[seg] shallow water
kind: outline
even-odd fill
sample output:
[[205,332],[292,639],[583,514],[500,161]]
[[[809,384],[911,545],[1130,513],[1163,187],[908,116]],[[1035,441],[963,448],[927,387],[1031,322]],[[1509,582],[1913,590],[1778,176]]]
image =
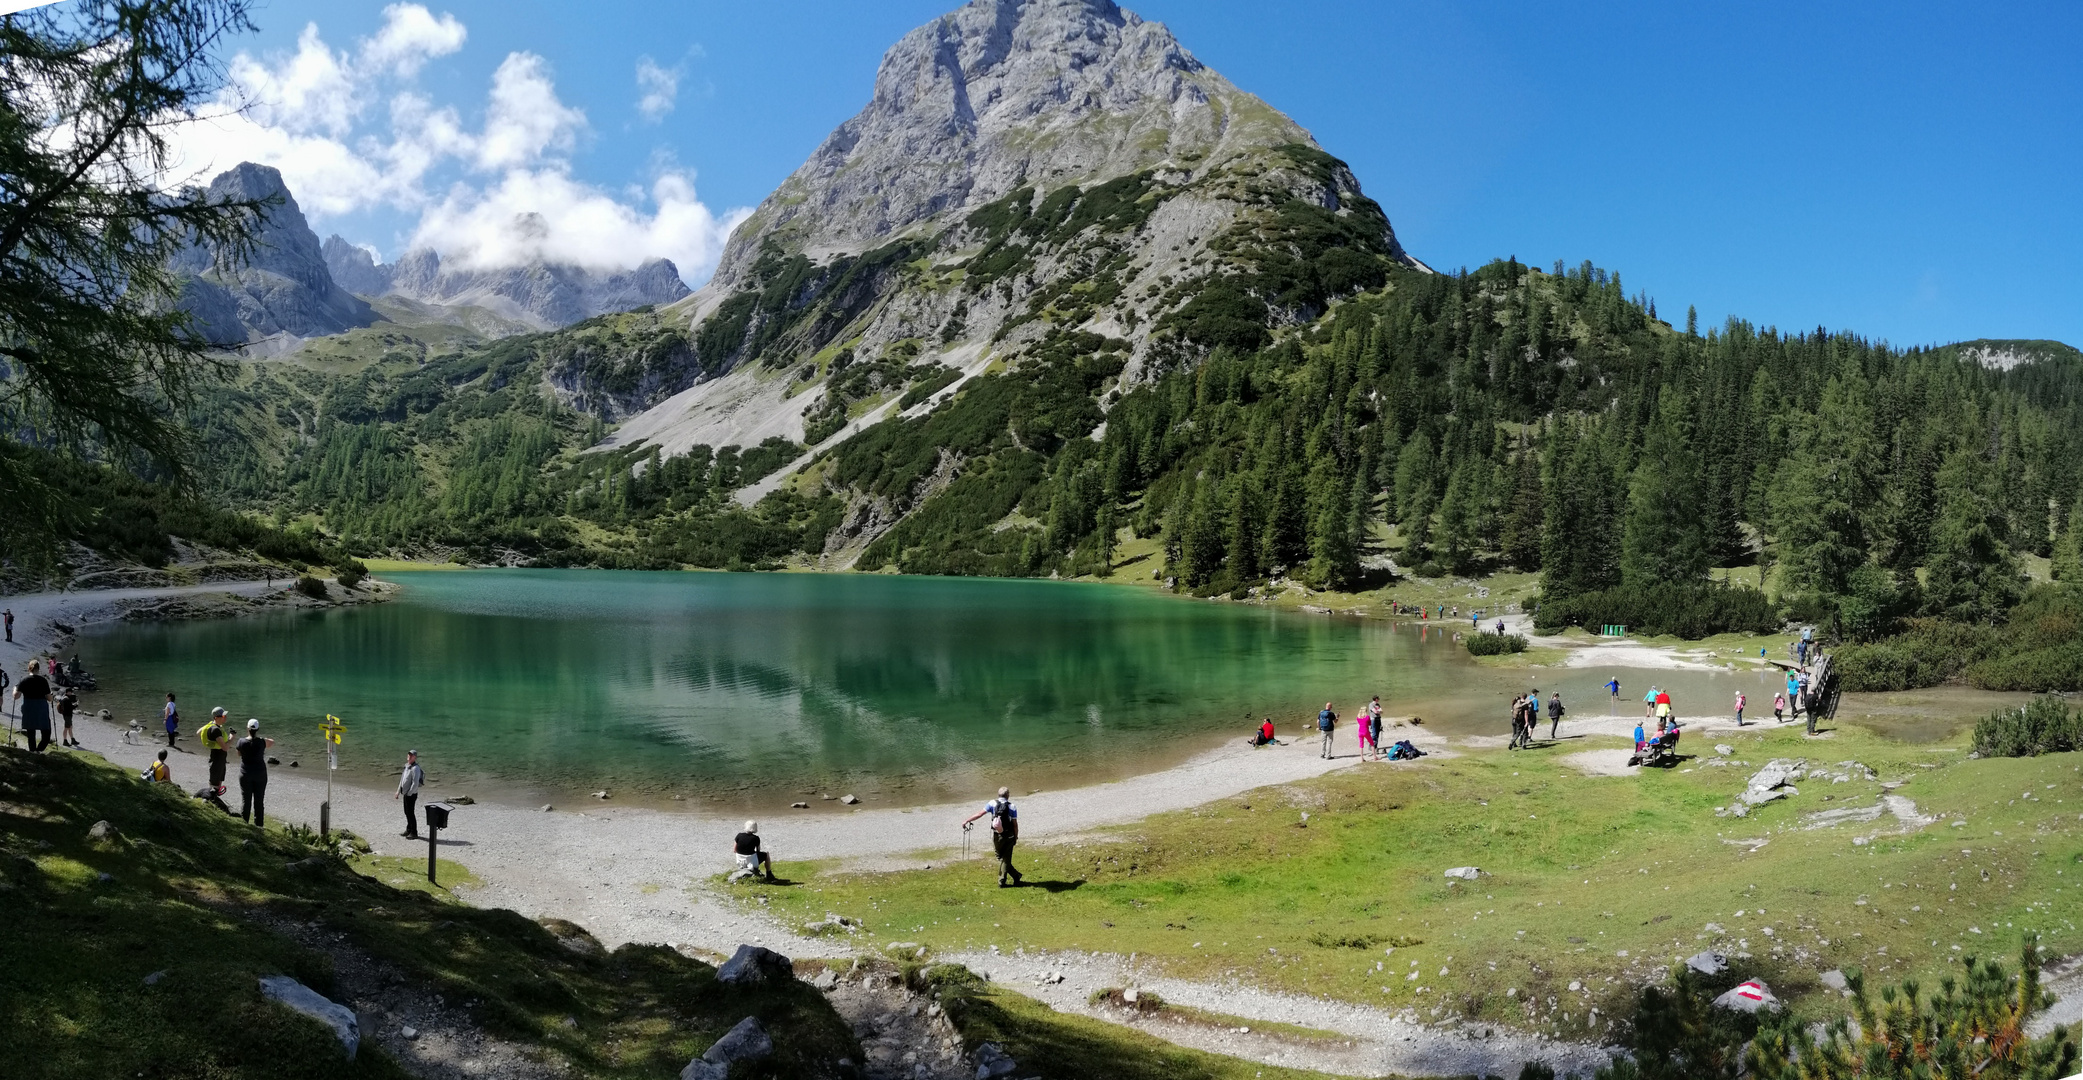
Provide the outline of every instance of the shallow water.
[[770,806],[777,792],[876,795],[878,803],[930,801],[1010,785],[1020,790],[1099,782],[1170,765],[1273,715],[1284,737],[1298,737],[1327,698],[1348,718],[1376,692],[1391,715],[1419,715],[1448,734],[1505,732],[1507,699],[1529,686],[1561,691],[1573,711],[1628,711],[1652,681],[1673,689],[1685,714],[1723,707],[1738,686],[1768,703],[1775,678],[1760,673],[1618,671],[1627,693],[1620,707],[1606,701],[1604,669],[1502,671],[1477,666],[1437,623],[1427,627],[1191,600],[1120,585],[853,575],[497,570],[400,574],[402,599],[367,607],[188,623],[115,625],[91,632],[79,646],[107,689],[87,703],[122,718],[155,716],[166,689],[178,691],[188,732],[218,703],[238,719],[261,716],[283,759],[318,765],[317,722],[330,711],[349,725],[341,777],[375,784],[415,747],[444,793],[468,786],[558,796],[607,787],[620,799],[659,801],[673,795]]

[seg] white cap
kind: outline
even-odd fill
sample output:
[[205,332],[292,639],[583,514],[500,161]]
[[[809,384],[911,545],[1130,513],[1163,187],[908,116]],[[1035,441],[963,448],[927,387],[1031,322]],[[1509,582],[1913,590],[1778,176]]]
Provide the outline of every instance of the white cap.
[[256,718],[250,718],[247,725],[249,730],[258,730],[261,722]]
[[757,832],[757,822],[754,820],[748,820],[744,822],[744,831],[749,833],[752,832]]

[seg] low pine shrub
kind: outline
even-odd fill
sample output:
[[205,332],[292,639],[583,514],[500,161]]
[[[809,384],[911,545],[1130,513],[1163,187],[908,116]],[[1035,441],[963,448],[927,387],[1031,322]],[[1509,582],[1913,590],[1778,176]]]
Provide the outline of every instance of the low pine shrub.
[[1762,591],[1713,583],[1685,584],[1663,583],[1648,585],[1627,585],[1560,598],[1543,598],[1536,612],[1536,626],[1545,631],[1574,626],[1593,628],[1609,625],[1625,625],[1630,632],[1696,639],[1728,632],[1770,633],[1779,629],[1783,621],[1776,605]]
[[323,600],[328,598],[328,590],[325,582],[315,577],[308,575],[303,575],[298,578],[294,586],[296,591],[312,599]]
[[1933,686],[1959,678],[1969,665],[1979,659],[1991,642],[1987,629],[1932,619],[1913,620],[1909,631],[1877,642],[1842,646],[1833,654],[1842,689],[1853,692],[1892,692]]
[[1465,640],[1466,647],[1471,654],[1480,656],[1512,654],[1522,652],[1527,648],[1527,640],[1523,635],[1487,633],[1480,633],[1468,636]]
[[2023,757],[2055,752],[2069,752],[2083,747],[2083,711],[2072,710],[2057,697],[2039,697],[2022,708],[1997,710],[1976,723],[1973,735],[1973,750],[1982,757]]
[[2043,648],[1982,661],[1967,669],[1966,681],[1980,689],[2045,693],[2083,691],[2083,641],[2066,645]]

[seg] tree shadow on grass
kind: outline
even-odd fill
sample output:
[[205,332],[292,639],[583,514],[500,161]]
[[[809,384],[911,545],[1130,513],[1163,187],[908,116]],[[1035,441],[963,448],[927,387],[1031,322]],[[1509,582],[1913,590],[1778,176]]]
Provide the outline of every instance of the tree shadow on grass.
[[1079,879],[1074,881],[1052,880],[1023,880],[1015,887],[1026,888],[1037,888],[1042,889],[1052,894],[1076,890],[1086,883],[1084,879]]

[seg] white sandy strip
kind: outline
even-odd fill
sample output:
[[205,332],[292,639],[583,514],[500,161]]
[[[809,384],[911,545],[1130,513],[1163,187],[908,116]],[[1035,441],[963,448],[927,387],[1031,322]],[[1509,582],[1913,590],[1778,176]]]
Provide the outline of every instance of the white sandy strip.
[[[550,811],[495,802],[457,807],[441,853],[469,867],[489,883],[471,901],[580,922],[609,946],[628,941],[669,942],[725,951],[748,939],[799,946],[813,954],[833,951],[831,942],[796,940],[764,920],[751,919],[710,897],[705,880],[728,869],[730,844],[742,821],[705,812],[626,807],[590,800]],[[1030,844],[1189,807],[1268,785],[1288,783],[1360,763],[1347,736],[1340,739],[1336,758],[1323,759],[1314,738],[1254,750],[1240,740],[1163,771],[1117,782],[1017,797]],[[823,803],[763,820],[761,834],[781,860],[843,860],[880,868],[923,865],[961,848],[960,823],[993,794],[980,790],[974,804],[882,809]],[[391,793],[344,786],[336,787],[332,824],[374,839],[380,853],[424,856],[425,846],[397,838],[404,822]],[[325,788],[323,770],[307,767],[271,769],[268,798],[271,819],[315,824]],[[88,746],[127,768],[143,769],[160,747],[122,744],[118,727],[93,720],[80,730]],[[189,736],[172,758],[175,780],[186,791],[202,786],[206,764]],[[1450,754],[1441,739],[1419,734],[1429,750]],[[229,801],[237,806],[236,763]],[[438,781],[427,792],[429,799],[443,796]],[[989,875],[989,864],[979,859],[977,873]],[[440,761],[426,763],[439,780]]]
[[1668,647],[1653,647],[1623,640],[1614,643],[1575,647],[1571,648],[1565,660],[1565,666],[1574,668],[1593,667],[1613,667],[1712,671],[1725,670],[1725,664],[1704,662],[1680,656],[1675,649]]

